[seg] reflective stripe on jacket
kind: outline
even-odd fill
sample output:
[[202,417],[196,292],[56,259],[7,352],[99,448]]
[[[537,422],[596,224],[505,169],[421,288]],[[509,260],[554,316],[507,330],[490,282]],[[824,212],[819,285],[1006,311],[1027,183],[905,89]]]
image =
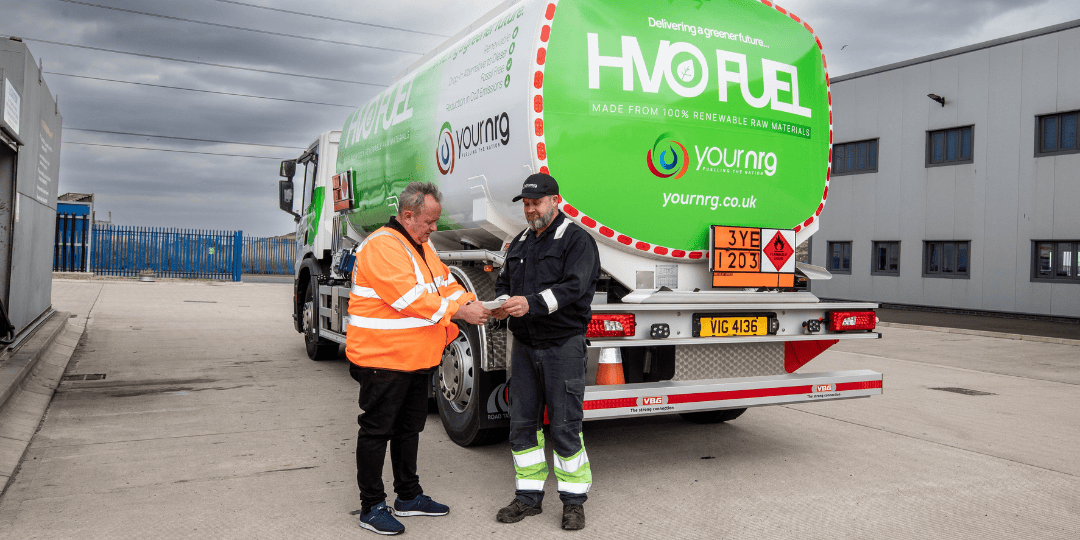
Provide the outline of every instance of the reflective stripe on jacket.
[[439,365],[443,349],[458,335],[458,326],[450,320],[460,305],[476,298],[454,279],[447,266],[442,263],[430,242],[422,246],[425,252],[423,260],[400,233],[388,227],[383,227],[367,237],[357,250],[348,312],[346,353],[350,361],[358,366],[403,371],[418,371]]

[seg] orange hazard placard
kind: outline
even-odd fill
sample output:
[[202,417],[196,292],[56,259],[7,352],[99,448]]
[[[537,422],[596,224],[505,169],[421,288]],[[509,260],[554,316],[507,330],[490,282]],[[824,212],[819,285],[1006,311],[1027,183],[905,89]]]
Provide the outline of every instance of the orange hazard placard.
[[334,211],[342,211],[351,209],[352,205],[352,171],[346,171],[332,177],[332,182],[334,206]]
[[794,287],[794,258],[796,237],[793,230],[788,230],[747,227],[713,226],[710,230],[712,284],[714,288],[731,287]]

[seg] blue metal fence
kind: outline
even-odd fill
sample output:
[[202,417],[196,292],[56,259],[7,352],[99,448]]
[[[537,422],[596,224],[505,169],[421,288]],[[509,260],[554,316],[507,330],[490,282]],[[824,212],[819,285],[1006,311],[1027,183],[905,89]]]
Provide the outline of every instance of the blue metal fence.
[[58,213],[54,253],[54,271],[94,272],[101,275],[134,276],[145,270],[153,270],[156,276],[167,277],[241,280],[242,274],[273,274],[292,275],[297,244],[294,239],[244,237],[242,231],[219,231],[110,225],[104,224],[90,225],[90,214]]
[[144,270],[153,270],[156,276],[165,277],[221,279],[241,280],[243,238],[242,231],[219,231],[104,225],[94,225],[94,239],[90,259],[90,270],[97,274],[119,276],[136,276]]
[[294,271],[296,248],[296,241],[292,239],[244,237],[242,268],[244,274],[278,274],[291,275]]

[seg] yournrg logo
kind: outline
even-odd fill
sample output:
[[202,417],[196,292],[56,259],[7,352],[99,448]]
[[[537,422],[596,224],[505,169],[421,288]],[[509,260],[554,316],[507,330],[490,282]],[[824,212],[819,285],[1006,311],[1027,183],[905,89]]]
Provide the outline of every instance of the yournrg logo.
[[455,165],[456,147],[454,140],[453,132],[449,122],[444,122],[441,129],[436,150],[436,162],[441,174],[446,175],[452,173]]
[[697,162],[696,171],[773,176],[777,172],[778,160],[776,153],[766,150],[743,149],[712,146],[701,147],[694,145]]
[[647,152],[646,161],[650,171],[659,178],[680,179],[688,169],[689,161],[688,152],[682,144],[671,138],[672,133],[668,132],[660,135],[651,149]]

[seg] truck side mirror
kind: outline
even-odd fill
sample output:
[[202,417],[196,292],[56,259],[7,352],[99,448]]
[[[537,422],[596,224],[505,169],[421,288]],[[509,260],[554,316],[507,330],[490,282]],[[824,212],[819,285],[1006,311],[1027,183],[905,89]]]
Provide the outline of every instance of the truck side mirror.
[[[294,187],[292,180],[283,180],[279,182],[279,208],[284,211],[294,216],[294,220],[299,220],[299,215],[293,211]],[[285,162],[283,162],[283,169]]]
[[292,160],[283,160],[280,165],[279,175],[288,179],[291,180],[295,174],[296,166],[296,159]]

